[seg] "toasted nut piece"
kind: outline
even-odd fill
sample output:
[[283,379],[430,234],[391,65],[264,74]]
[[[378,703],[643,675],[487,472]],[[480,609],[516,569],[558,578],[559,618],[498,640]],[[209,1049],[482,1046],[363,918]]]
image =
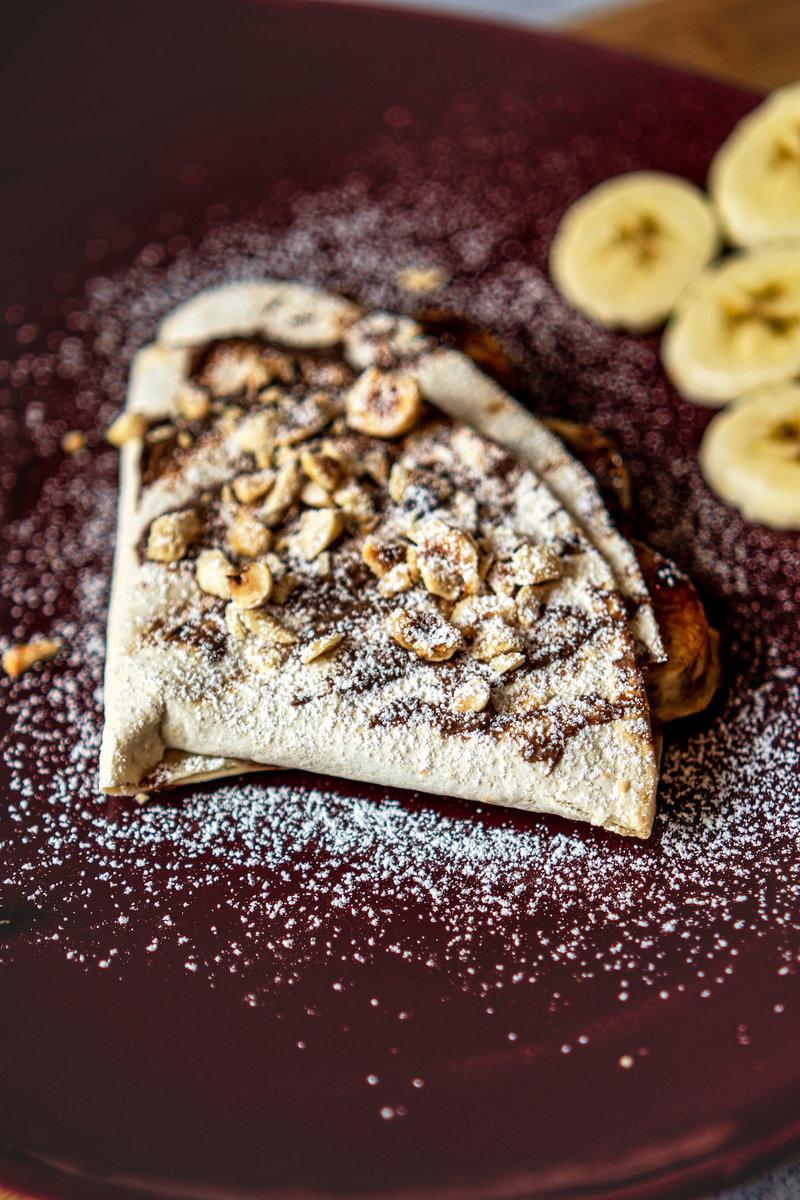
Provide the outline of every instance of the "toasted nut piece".
[[484,620],[478,625],[471,649],[472,655],[481,661],[489,662],[498,656],[513,652],[518,652],[522,650],[522,642],[515,630],[499,617],[493,616]]
[[402,646],[424,660],[434,662],[447,660],[463,647],[463,640],[459,632],[439,612],[410,609],[397,609],[387,617],[386,626],[390,636]]
[[134,412],[124,412],[116,418],[106,432],[106,438],[108,442],[117,447],[121,447],[132,439],[145,437],[148,427],[148,422],[142,414]]
[[380,577],[384,576],[399,564],[405,563],[406,555],[406,544],[396,540],[382,540],[374,536],[368,536],[364,542],[362,550],[362,557],[373,573]]
[[409,267],[400,271],[396,278],[397,285],[404,290],[418,294],[428,294],[442,289],[449,281],[450,276],[443,268],[433,266],[429,267]]
[[516,619],[516,606],[512,599],[502,595],[482,595],[466,597],[458,602],[453,609],[450,619],[468,638],[474,637],[481,623],[492,618],[497,618],[511,625]]
[[305,450],[300,457],[300,464],[310,480],[326,491],[331,492],[341,480],[342,466],[340,461],[333,457],[322,453],[313,453]]
[[437,518],[430,518],[416,525],[413,530],[411,536],[417,547],[419,568],[423,583],[427,590],[433,594],[451,600],[457,600],[463,593],[474,594],[480,590],[477,546],[472,537]]
[[275,472],[269,468],[257,472],[239,476],[233,481],[232,488],[237,500],[244,504],[249,504],[264,497],[269,491],[275,481]]
[[412,576],[406,563],[400,563],[394,567],[381,577],[378,584],[378,589],[382,596],[389,597],[408,590],[413,586]]
[[179,413],[188,420],[201,420],[207,417],[211,410],[211,402],[208,393],[202,388],[190,382],[186,382],[181,387],[177,397],[177,405]]
[[320,637],[304,647],[300,650],[300,658],[303,663],[307,664],[324,655],[329,653],[340,645],[344,635],[340,633],[332,633]]
[[313,561],[314,573],[319,577],[326,577],[330,575],[332,570],[332,558],[329,549],[319,553]]
[[197,514],[193,509],[180,512],[167,513],[154,519],[150,527],[147,546],[147,559],[168,563],[182,560],[190,545],[199,537],[201,525]]
[[76,454],[87,446],[86,435],[81,431],[73,430],[66,433],[62,436],[60,444],[63,451],[68,454]]
[[180,430],[177,435],[177,444],[183,449],[189,449],[194,443],[194,439],[188,430]]
[[419,555],[416,547],[412,544],[407,547],[406,562],[410,577],[415,584],[419,582],[421,577],[419,566]]
[[500,674],[504,674],[517,669],[525,662],[525,655],[520,652],[508,652],[510,653],[501,654],[490,660],[489,665],[492,670]]
[[273,410],[261,410],[247,417],[239,426],[237,433],[237,439],[243,451],[255,454],[262,452],[272,454],[275,443],[274,435],[278,424],[278,414]]
[[251,395],[268,383],[273,376],[269,367],[262,357],[260,349],[256,345],[241,344],[231,345],[223,343],[212,352],[203,368],[201,380],[215,396],[225,397],[244,391]]
[[346,423],[355,430],[375,437],[392,438],[408,432],[418,420],[422,410],[422,398],[418,383],[413,377],[401,374],[385,374],[374,367],[368,367],[346,395]]
[[302,488],[300,494],[300,499],[303,504],[311,507],[320,508],[333,507],[334,502],[329,492],[310,479]]
[[359,523],[367,522],[374,514],[374,502],[368,490],[356,482],[352,481],[343,487],[337,488],[333,494],[333,499],[337,506]]
[[480,676],[473,676],[460,685],[454,694],[451,707],[458,712],[479,712],[484,710],[489,703],[490,695],[490,688],[488,682]]
[[206,550],[199,554],[195,564],[196,577],[198,585],[203,592],[228,601],[231,597],[230,580],[236,570],[220,550]]
[[391,499],[397,504],[402,504],[406,489],[413,477],[413,471],[401,462],[395,462],[391,468],[388,481],[388,489]]
[[293,445],[307,440],[322,430],[331,420],[335,413],[335,408],[329,396],[325,393],[313,393],[284,412],[275,436],[279,445]]
[[275,465],[279,468],[289,463],[297,465],[299,461],[299,454],[297,450],[287,445],[281,445],[276,447],[274,455],[274,459]]
[[170,424],[162,424],[149,429],[145,436],[146,443],[153,445],[171,440],[176,437],[176,430],[174,426]]
[[271,531],[249,511],[243,508],[237,511],[234,519],[228,531],[227,540],[234,553],[246,558],[256,558],[264,554],[270,547],[272,540]]
[[386,451],[379,446],[367,451],[363,458],[362,463],[365,472],[376,483],[382,487],[386,487],[389,476],[389,459]]
[[322,509],[304,512],[301,517],[299,531],[294,540],[294,547],[309,562],[334,542],[342,532],[345,523],[343,513],[332,509]]
[[295,456],[286,461],[280,466],[272,488],[261,511],[261,515],[267,524],[278,524],[283,517],[288,507],[292,504],[296,497],[300,486],[300,479]]
[[519,586],[515,569],[510,563],[502,562],[496,562],[491,568],[486,578],[486,582],[492,591],[499,595],[512,597]]
[[233,490],[230,484],[226,483],[222,485],[220,494],[221,500],[223,504],[228,505],[233,504],[234,498]]
[[517,583],[523,585],[536,585],[560,579],[562,573],[562,565],[558,556],[552,548],[545,546],[526,544],[517,549],[512,556],[511,561]]
[[223,409],[220,415],[218,424],[221,431],[226,436],[233,433],[237,430],[242,418],[245,414],[245,410],[241,407],[237,405],[226,405]]
[[541,601],[532,585],[524,585],[517,593],[515,599],[517,611],[517,621],[522,628],[527,629],[531,628],[538,618],[541,610]]
[[250,610],[239,610],[239,620],[246,631],[268,642],[279,645],[293,645],[297,640],[295,634],[274,617],[265,612]]
[[25,644],[13,645],[7,648],[2,655],[2,667],[6,674],[12,678],[17,678],[37,662],[46,660],[56,655],[61,648],[63,643],[60,639],[46,639],[42,638]]
[[300,582],[299,578],[293,572],[288,572],[278,580],[274,581],[272,594],[270,599],[273,604],[283,605],[287,601],[292,592],[296,589]]
[[267,563],[262,560],[250,563],[242,572],[231,577],[229,581],[230,597],[232,601],[238,608],[245,609],[257,608],[266,603],[270,596],[273,584],[271,571]]

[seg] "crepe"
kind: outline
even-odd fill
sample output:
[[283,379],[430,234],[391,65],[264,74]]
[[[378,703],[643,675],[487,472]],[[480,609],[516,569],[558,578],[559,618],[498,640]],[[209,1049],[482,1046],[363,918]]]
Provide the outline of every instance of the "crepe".
[[615,530],[591,478],[547,429],[464,356],[431,337],[410,318],[363,312],[338,296],[272,281],[231,285],[202,294],[174,311],[133,364],[125,419],[118,534],[108,638],[106,719],[99,772],[102,789],[125,795],[268,763],[571,817],[644,838],[652,826],[658,775],[642,665],[663,659],[663,646],[634,552]]

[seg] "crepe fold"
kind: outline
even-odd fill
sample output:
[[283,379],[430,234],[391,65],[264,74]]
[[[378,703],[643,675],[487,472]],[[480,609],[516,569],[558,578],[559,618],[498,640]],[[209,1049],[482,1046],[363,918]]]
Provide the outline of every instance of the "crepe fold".
[[647,837],[654,817],[657,767],[642,666],[664,658],[658,627],[633,550],[615,528],[591,477],[546,427],[466,358],[407,317],[365,312],[343,298],[292,283],[261,280],[206,291],[174,310],[135,360],[130,375],[108,640],[100,785],[109,792],[127,795],[273,764],[579,819],[633,836]]

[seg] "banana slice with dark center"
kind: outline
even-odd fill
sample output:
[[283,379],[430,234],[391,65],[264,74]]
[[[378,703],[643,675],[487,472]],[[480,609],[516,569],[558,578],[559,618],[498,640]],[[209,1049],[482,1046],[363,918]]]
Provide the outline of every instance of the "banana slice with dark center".
[[653,329],[665,319],[688,282],[708,263],[719,246],[717,222],[712,206],[696,187],[677,177],[657,172],[634,172],[608,180],[583,196],[564,214],[551,249],[550,270],[556,286],[572,306],[602,325],[642,331]]

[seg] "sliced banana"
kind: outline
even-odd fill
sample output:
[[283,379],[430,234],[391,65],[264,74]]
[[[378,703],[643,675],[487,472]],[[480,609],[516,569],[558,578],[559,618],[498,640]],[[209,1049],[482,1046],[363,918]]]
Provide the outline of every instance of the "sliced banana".
[[720,498],[739,509],[747,519],[780,529],[800,529],[800,383],[783,383],[763,386],[741,397],[710,421],[700,447],[700,465],[708,484]]
[[713,208],[697,187],[677,177],[660,172],[635,172],[609,179],[578,200],[563,216],[550,251],[550,272],[557,287],[572,306],[602,325],[641,331],[655,328],[667,317],[684,287],[714,257],[719,241],[717,221]]
[[739,252],[706,269],[681,297],[663,340],[661,350],[663,363],[675,386],[689,398],[711,406],[719,406],[761,384],[784,381],[800,374],[800,241]]
[[719,149],[712,162],[709,177],[709,188],[719,209],[727,235],[734,244],[749,246],[779,239],[800,238],[800,82],[771,93],[768,99],[740,122]]

